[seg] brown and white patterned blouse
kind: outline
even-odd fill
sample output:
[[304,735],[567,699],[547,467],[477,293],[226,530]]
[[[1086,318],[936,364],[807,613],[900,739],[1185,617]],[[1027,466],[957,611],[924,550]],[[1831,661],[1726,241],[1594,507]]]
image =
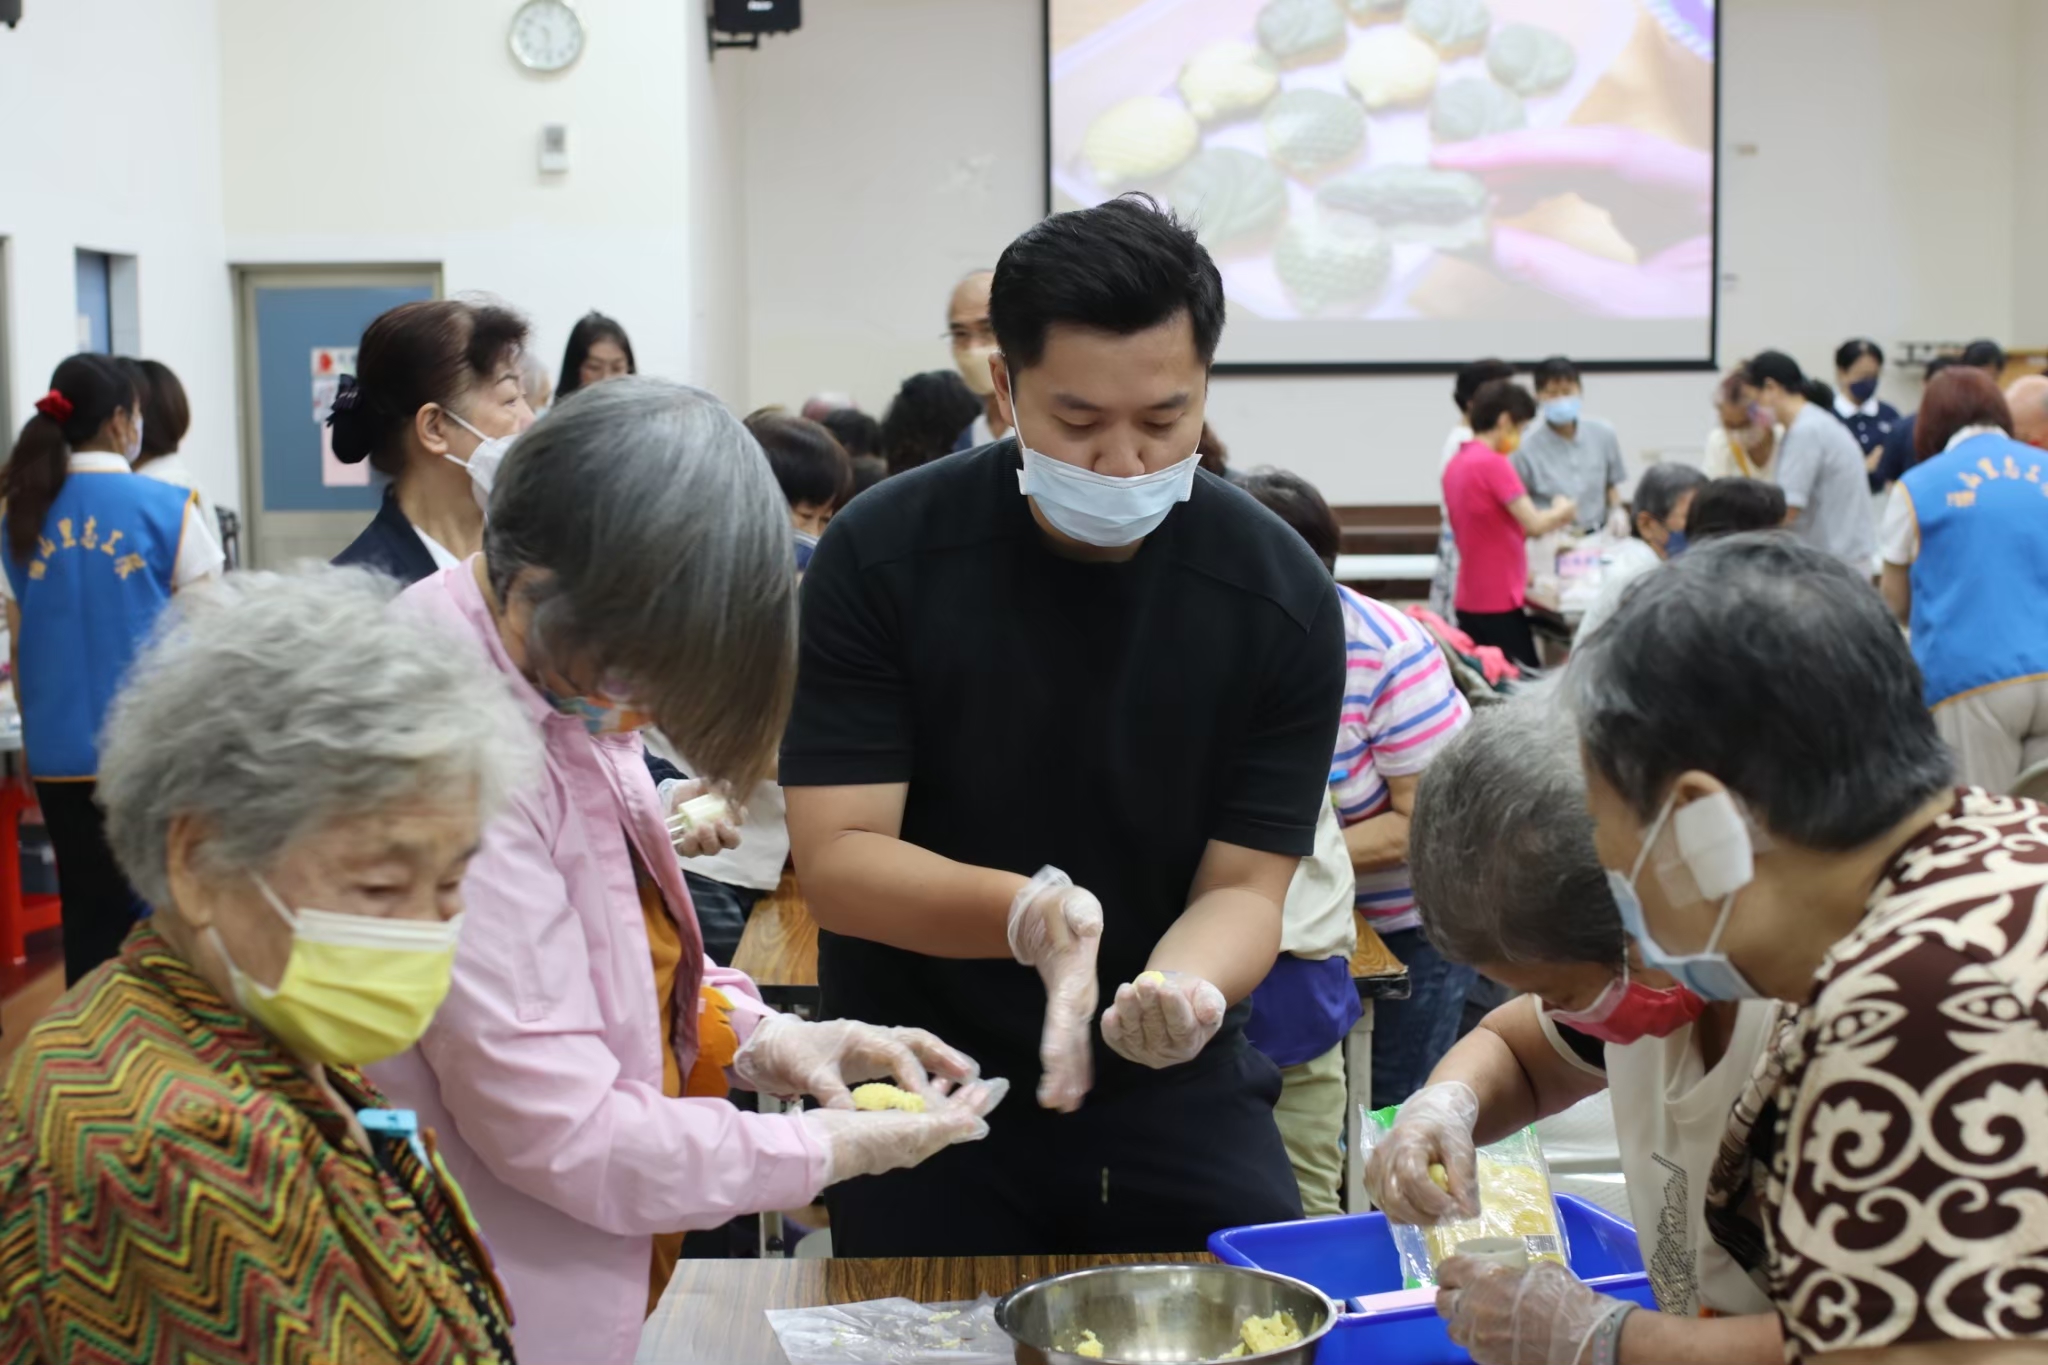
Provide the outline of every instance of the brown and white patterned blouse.
[[[1781,1030],[1735,1112],[1708,1197],[1710,1222],[1739,1261],[1764,1256],[1769,1291],[1784,1322],[1787,1358],[1918,1341],[2048,1337],[2048,808],[1970,790],[1894,857],[1872,894],[1866,918],[1822,961],[1807,1007]],[[1743,1246],[1732,1218],[1755,1191],[1765,1244]]]

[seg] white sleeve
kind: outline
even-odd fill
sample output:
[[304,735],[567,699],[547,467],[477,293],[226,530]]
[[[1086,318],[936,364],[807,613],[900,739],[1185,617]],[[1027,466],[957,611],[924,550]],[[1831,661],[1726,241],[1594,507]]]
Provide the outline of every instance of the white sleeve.
[[1903,483],[1893,483],[1881,516],[1879,532],[1879,548],[1885,563],[1908,567],[1916,561],[1921,546],[1915,509]]
[[180,543],[172,577],[173,592],[182,589],[193,583],[218,574],[224,565],[224,554],[211,528],[206,527],[199,497],[195,494],[187,500]]

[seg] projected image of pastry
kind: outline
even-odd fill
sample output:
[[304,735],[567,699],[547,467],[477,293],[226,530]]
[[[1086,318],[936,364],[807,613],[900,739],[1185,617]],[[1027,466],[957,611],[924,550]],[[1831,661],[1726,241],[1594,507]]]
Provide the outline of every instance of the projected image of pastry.
[[1366,117],[1359,103],[1345,96],[1318,89],[1288,90],[1267,105],[1262,117],[1272,161],[1295,175],[1310,176],[1352,161],[1365,148],[1367,136]]
[[1205,125],[1254,113],[1279,91],[1280,79],[1276,60],[1254,43],[1237,40],[1220,40],[1198,49],[1182,69],[1177,86],[1193,117]]
[[1187,160],[1199,146],[1200,132],[1194,116],[1179,102],[1156,96],[1142,96],[1119,103],[1100,116],[1088,130],[1082,145],[1082,155],[1104,187],[1121,187],[1163,175]]
[[1441,142],[1460,142],[1523,128],[1527,123],[1526,107],[1520,96],[1490,80],[1470,78],[1439,84],[1432,101],[1430,113],[1430,130]]
[[1395,22],[1401,19],[1409,0],[1347,0],[1347,8],[1352,19],[1359,24],[1378,24]]
[[1318,189],[1315,201],[1326,210],[1355,215],[1372,223],[1391,244],[1416,243],[1444,250],[1468,250],[1485,244],[1489,236],[1487,217],[1489,194],[1483,182],[1466,173],[1411,166],[1380,166],[1331,178]]
[[1485,0],[1409,0],[1404,16],[1407,26],[1436,49],[1442,57],[1450,58],[1478,52],[1484,45],[1493,21],[1492,13]]
[[1347,36],[1346,19],[1336,0],[1271,0],[1258,13],[1256,28],[1260,43],[1283,65],[1294,66],[1330,60],[1342,55]]
[[1197,154],[1176,173],[1168,190],[1168,201],[1176,214],[1193,225],[1211,251],[1227,252],[1266,240],[1288,213],[1287,178],[1263,157],[1233,148],[1209,148]]
[[1353,43],[1342,66],[1346,82],[1370,111],[1426,102],[1437,83],[1441,63],[1434,48],[1403,26],[1380,26],[1360,35]]
[[1570,43],[1553,31],[1528,24],[1509,24],[1496,29],[1487,43],[1486,54],[1487,68],[1501,85],[1524,97],[1546,93],[1561,86],[1571,78],[1575,69],[1576,55]]
[[1273,258],[1278,277],[1304,314],[1311,316],[1342,308],[1356,310],[1371,302],[1385,287],[1391,270],[1392,250],[1385,238],[1363,220],[1333,214],[1292,221],[1282,230]]

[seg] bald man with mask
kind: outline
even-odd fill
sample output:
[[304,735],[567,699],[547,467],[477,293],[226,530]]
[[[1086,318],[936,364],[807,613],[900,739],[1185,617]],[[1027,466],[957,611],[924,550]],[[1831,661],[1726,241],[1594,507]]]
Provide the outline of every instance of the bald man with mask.
[[998,349],[990,318],[990,300],[994,271],[977,270],[964,277],[954,289],[948,308],[948,329],[955,365],[971,392],[983,403],[984,412],[963,435],[957,449],[979,448],[1010,433],[1011,426],[997,397],[991,362]]
[[2006,391],[2005,396],[2014,421],[2014,435],[2017,440],[2036,447],[2048,449],[2048,376],[2028,375],[2016,380]]

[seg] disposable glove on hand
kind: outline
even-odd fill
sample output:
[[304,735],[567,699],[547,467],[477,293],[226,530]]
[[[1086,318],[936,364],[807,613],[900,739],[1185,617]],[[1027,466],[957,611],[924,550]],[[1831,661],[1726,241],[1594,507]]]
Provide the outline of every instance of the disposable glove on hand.
[[[1453,1216],[1465,1218],[1477,1217],[1479,1207],[1474,1130],[1479,1112],[1477,1093],[1461,1081],[1426,1086],[1403,1103],[1395,1126],[1377,1141],[1368,1156],[1363,1178],[1373,1202],[1394,1223],[1432,1226]],[[1433,1177],[1431,1167],[1441,1168],[1443,1183]]]
[[1016,962],[1037,968],[1046,991],[1047,1004],[1040,1049],[1042,1072],[1037,1096],[1042,1107],[1073,1113],[1092,1084],[1092,1024],[1099,996],[1096,967],[1103,926],[1103,912],[1095,896],[1074,885],[1063,871],[1047,866],[1014,896],[1008,920],[1008,942]]
[[779,1014],[761,1020],[733,1060],[732,1071],[742,1084],[760,1093],[789,1097],[809,1095],[829,1109],[852,1109],[851,1087],[867,1080],[888,1079],[906,1091],[931,1097],[945,1093],[931,1078],[954,1084],[977,1076],[977,1065],[923,1029],[888,1028],[852,1021],[810,1022]]
[[[671,841],[678,856],[684,858],[706,856],[737,847],[742,839],[738,827],[744,816],[702,779],[668,779],[659,788]],[[686,811],[693,802],[700,803]]]
[[1190,1061],[1199,1054],[1220,1028],[1227,1006],[1221,990],[1201,977],[1184,973],[1143,972],[1135,982],[1119,986],[1112,1006],[1103,1014],[1101,1027],[1105,1041],[1119,1055],[1135,1063],[1157,1069]]
[[1587,1344],[1607,1321],[1634,1308],[1628,1302],[1596,1293],[1556,1262],[1541,1259],[1522,1272],[1470,1258],[1453,1256],[1439,1266],[1437,1310],[1447,1322],[1450,1338],[1469,1352],[1477,1365],[1579,1365],[1588,1358]]
[[925,1112],[861,1112],[827,1109],[808,1110],[799,1117],[827,1152],[826,1184],[918,1165],[949,1146],[982,1139],[990,1131],[984,1117],[1004,1098],[1010,1085],[1006,1079],[969,1082],[949,1096],[930,1101]]

